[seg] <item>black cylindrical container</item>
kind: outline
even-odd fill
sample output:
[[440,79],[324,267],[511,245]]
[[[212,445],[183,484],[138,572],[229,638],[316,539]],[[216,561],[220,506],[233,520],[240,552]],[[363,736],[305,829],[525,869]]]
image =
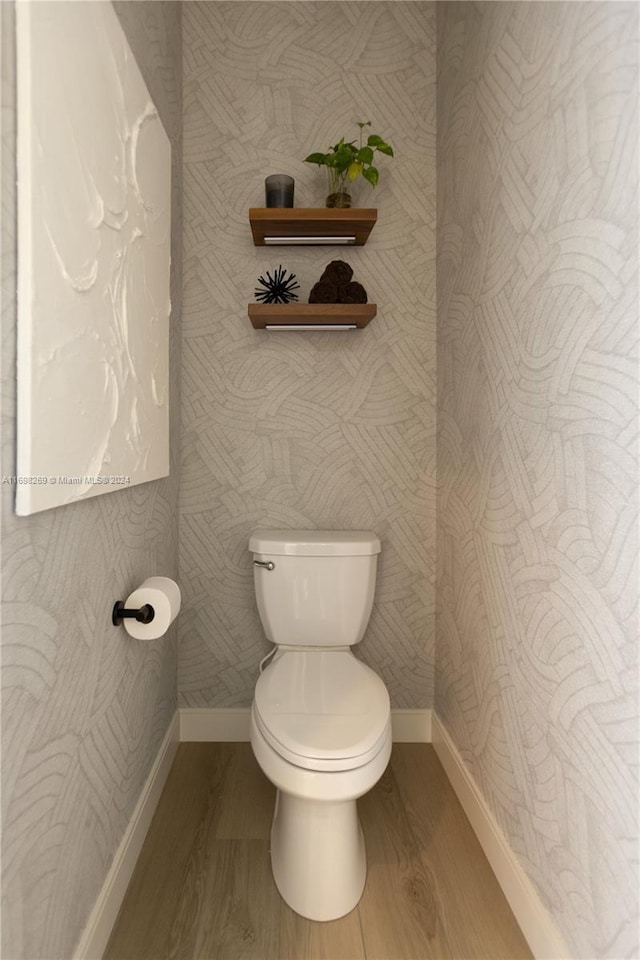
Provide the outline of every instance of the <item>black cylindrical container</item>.
[[266,208],[293,207],[294,195],[294,178],[284,174],[275,174],[268,176],[265,181]]

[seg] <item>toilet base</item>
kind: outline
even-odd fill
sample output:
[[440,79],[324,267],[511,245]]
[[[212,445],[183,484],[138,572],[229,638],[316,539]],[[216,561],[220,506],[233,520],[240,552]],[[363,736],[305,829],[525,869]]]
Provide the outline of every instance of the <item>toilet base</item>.
[[355,800],[321,802],[299,798],[278,790],[271,834],[271,860],[274,879],[281,896],[293,910],[304,917],[318,921],[334,920],[350,912],[357,904],[363,892],[366,876],[366,860],[364,840],[358,818]]

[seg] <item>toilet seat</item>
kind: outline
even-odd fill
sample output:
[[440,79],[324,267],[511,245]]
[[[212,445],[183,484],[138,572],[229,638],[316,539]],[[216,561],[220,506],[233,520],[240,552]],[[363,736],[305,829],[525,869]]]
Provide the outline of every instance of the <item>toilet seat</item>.
[[390,737],[390,703],[386,687],[378,675],[346,650],[304,649],[281,652],[261,675],[256,685],[253,708],[256,725],[265,739],[281,757],[296,766],[317,771],[339,771],[356,769],[370,762],[384,747]]

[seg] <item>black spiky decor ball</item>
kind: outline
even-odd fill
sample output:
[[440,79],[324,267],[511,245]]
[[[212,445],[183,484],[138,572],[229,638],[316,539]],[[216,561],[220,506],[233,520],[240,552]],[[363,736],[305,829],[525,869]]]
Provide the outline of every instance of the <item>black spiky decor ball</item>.
[[290,274],[285,278],[285,270],[280,264],[272,276],[270,272],[266,272],[266,281],[264,276],[259,277],[258,284],[262,285],[265,289],[255,289],[255,295],[257,300],[264,303],[280,303],[284,304],[298,299],[298,295],[292,291],[299,289],[299,285],[294,274]]

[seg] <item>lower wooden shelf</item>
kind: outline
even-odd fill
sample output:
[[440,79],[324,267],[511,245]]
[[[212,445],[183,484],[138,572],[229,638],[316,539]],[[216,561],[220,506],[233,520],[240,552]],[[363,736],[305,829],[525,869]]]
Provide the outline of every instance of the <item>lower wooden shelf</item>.
[[288,304],[248,304],[248,314],[254,328],[259,329],[281,328],[286,327],[316,329],[326,327],[331,328],[363,328],[376,316],[377,305],[372,303],[360,304],[348,304],[290,303]]

